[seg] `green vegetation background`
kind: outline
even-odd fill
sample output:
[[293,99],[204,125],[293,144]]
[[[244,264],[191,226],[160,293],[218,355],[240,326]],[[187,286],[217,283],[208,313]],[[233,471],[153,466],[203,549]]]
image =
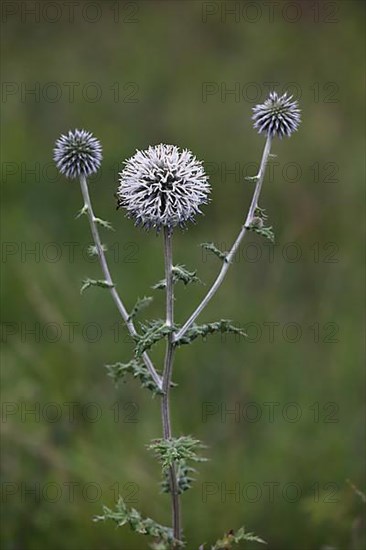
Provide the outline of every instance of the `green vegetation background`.
[[[103,504],[111,505],[118,490],[145,513],[166,524],[170,519],[169,498],[158,493],[159,468],[144,446],[161,433],[159,403],[132,381],[115,390],[102,365],[131,358],[132,348],[120,321],[108,293],[97,288],[79,295],[82,278],[100,276],[99,266],[84,253],[91,240],[86,218],[74,219],[82,204],[78,184],[57,176],[52,167],[52,147],[60,133],[76,127],[91,130],[104,144],[103,173],[89,186],[97,214],[113,223],[116,233],[104,233],[114,278],[129,307],[163,276],[161,237],[137,229],[115,206],[116,172],[135,149],[163,142],[190,148],[211,172],[212,201],[195,225],[175,236],[175,261],[198,269],[199,276],[209,285],[220,267],[216,258],[202,256],[199,243],[209,240],[228,248],[244,218],[253,185],[243,178],[254,174],[265,140],[251,128],[251,99],[219,94],[237,83],[253,97],[256,82],[264,101],[267,82],[295,83],[301,91],[302,126],[291,140],[274,141],[274,177],[265,184],[261,205],[266,208],[278,239],[272,262],[266,242],[250,234],[219,293],[199,320],[230,318],[239,324],[254,323],[261,328],[257,343],[216,336],[178,351],[173,379],[179,384],[172,397],[174,433],[195,435],[207,444],[210,461],[200,466],[195,487],[182,497],[185,531],[192,549],[244,524],[268,542],[268,549],[363,548],[362,500],[345,480],[364,488],[362,340],[362,291],[361,234],[363,222],[364,174],[361,161],[364,151],[363,2],[334,2],[336,23],[314,22],[313,2],[297,2],[303,14],[297,23],[287,22],[276,7],[274,21],[268,22],[268,8],[259,2],[263,16],[251,24],[249,17],[220,19],[219,12],[202,21],[203,2],[148,2],[120,4],[120,23],[113,22],[112,3],[99,3],[104,15],[96,23],[63,20],[53,23],[12,16],[3,25],[2,81],[19,84],[19,91],[3,99],[3,241],[8,243],[3,261],[2,311],[4,326],[2,378],[5,413],[3,420],[3,550],[143,549],[148,542],[110,524],[91,523]],[[177,320],[183,322],[206,290],[177,288]],[[89,103],[81,95],[82,87],[95,81],[103,92],[99,101]],[[38,84],[47,98],[21,97],[20,87]],[[48,101],[46,84],[56,81],[63,91],[60,100]],[[159,317],[164,299],[158,293],[146,316]],[[301,339],[291,344],[292,328],[284,338],[287,323],[299,323]],[[87,323],[97,323],[103,336],[92,343],[93,328],[82,338]],[[219,90],[202,101],[202,88],[205,82],[216,83]],[[74,101],[69,101],[66,82],[77,82]],[[205,402],[217,412],[203,421]],[[20,253],[38,246],[41,258]],[[295,241],[302,256],[293,262],[295,249],[286,245]],[[302,417],[291,423],[295,409],[287,404],[295,403]],[[224,412],[239,406],[239,420]],[[39,326],[41,338],[23,331]],[[271,422],[268,403],[278,403]],[[331,12],[320,2],[321,20]],[[69,338],[69,323],[76,323],[74,339]],[[273,342],[269,337],[270,322],[276,323]],[[25,411],[40,406],[40,418]],[[229,172],[240,162],[241,177]],[[158,346],[153,355],[159,363],[163,351]],[[213,493],[203,502],[205,483]],[[67,403],[76,403],[71,421]],[[76,242],[74,257],[69,257],[70,244]],[[40,492],[36,496],[26,493],[32,486]],[[38,166],[40,174],[25,173]],[[114,99],[118,82],[121,98]],[[220,10],[224,3],[209,3]],[[254,340],[254,324],[248,331]]]

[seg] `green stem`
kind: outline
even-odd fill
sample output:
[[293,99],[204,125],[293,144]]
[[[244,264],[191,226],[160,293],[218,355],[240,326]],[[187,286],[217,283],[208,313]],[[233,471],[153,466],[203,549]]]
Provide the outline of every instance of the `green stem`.
[[[173,335],[170,333],[167,337],[163,376],[163,393],[161,405],[163,430],[163,435],[164,439],[170,439],[172,436],[170,414],[170,392],[174,352]],[[166,292],[166,325],[171,327],[174,323],[174,299],[172,246],[172,231],[164,227],[164,246],[165,268]],[[172,518],[174,539],[181,540],[180,513],[180,504],[178,488],[178,484],[175,466],[174,465],[169,468],[169,480],[172,505]]]

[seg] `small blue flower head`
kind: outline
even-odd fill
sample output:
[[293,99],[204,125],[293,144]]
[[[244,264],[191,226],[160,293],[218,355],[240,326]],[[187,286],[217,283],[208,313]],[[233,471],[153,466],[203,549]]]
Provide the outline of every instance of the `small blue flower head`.
[[150,146],[147,150],[139,151],[124,163],[125,165],[120,175],[119,186],[117,191],[118,207],[124,207],[130,217],[134,219],[137,225],[141,225],[146,228],[154,228],[158,230],[164,227],[171,229],[177,225],[184,226],[187,221],[193,220],[195,215],[201,212],[199,206],[208,202],[208,196],[210,192],[210,186],[202,164],[189,150],[182,150],[172,145],[160,144],[156,146]]
[[296,131],[301,121],[300,114],[300,110],[296,101],[292,101],[292,96],[288,96],[286,92],[283,96],[279,96],[273,90],[263,104],[256,105],[253,109],[253,113],[252,120],[254,120],[254,127],[260,133],[264,133],[271,137],[278,136],[281,140],[283,136],[290,137],[292,133]]
[[56,141],[53,158],[60,173],[71,179],[76,179],[82,176],[87,177],[97,172],[101,164],[102,156],[102,148],[100,143],[91,133],[84,130],[75,129],[74,131],[69,131],[67,135],[63,135]]

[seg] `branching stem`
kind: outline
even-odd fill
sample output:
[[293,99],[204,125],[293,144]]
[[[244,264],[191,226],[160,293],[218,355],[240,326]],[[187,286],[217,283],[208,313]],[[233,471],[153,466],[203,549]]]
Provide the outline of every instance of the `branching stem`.
[[258,174],[255,178],[257,182],[247,216],[239,234],[227,256],[216,279],[202,301],[183,326],[173,337],[173,341],[174,343],[184,336],[186,332],[204,309],[215,294],[222,283],[225,277],[230,265],[251,222],[254,216],[255,210],[258,206],[258,202],[263,183],[266,168],[271,148],[271,144],[272,138],[268,135],[264,149]]
[[[137,334],[133,321],[129,317],[128,313],[114,285],[106,259],[96,223],[96,218],[94,214],[89,193],[87,181],[85,177],[81,175],[80,180],[80,184],[84,202],[84,208],[88,216],[92,235],[98,254],[98,256],[102,271],[106,282],[112,285],[109,289],[113,299],[120,314],[124,321],[131,336],[135,337]],[[154,381],[161,390],[162,388],[162,380],[156,370],[148,354],[145,352],[142,356],[146,366],[150,373]]]

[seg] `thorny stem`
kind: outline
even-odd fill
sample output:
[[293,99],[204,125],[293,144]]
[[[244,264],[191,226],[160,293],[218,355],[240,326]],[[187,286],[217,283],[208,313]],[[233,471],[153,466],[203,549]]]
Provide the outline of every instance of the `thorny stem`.
[[194,322],[215,294],[223,281],[229,268],[231,262],[234,257],[247,230],[254,216],[258,203],[259,198],[263,183],[266,168],[268,160],[270,154],[272,138],[268,135],[264,149],[258,174],[255,178],[257,182],[247,216],[239,234],[227,256],[216,279],[204,298],[180,330],[175,335],[172,342],[176,343],[179,339],[183,337],[186,332]]
[[[171,332],[167,337],[166,351],[164,364],[163,379],[163,393],[161,405],[163,429],[163,435],[164,439],[170,439],[172,436],[170,416],[170,391],[174,351],[173,336]],[[166,326],[173,326],[174,322],[174,301],[173,280],[172,239],[172,231],[165,227],[164,230],[164,246],[165,268],[166,292]],[[174,539],[180,540],[181,533],[180,522],[180,506],[177,477],[175,467],[173,464],[169,470],[169,479],[172,504],[172,518]]]
[[[106,282],[112,285],[109,289],[113,299],[120,314],[124,321],[131,336],[134,337],[138,335],[133,322],[129,317],[128,313],[114,285],[105,256],[96,222],[96,218],[93,211],[87,183],[86,178],[82,175],[80,178],[80,185],[84,201],[85,209],[87,213],[94,242],[96,246],[99,260]],[[157,386],[162,390],[162,381],[146,351],[142,356],[145,364]]]

